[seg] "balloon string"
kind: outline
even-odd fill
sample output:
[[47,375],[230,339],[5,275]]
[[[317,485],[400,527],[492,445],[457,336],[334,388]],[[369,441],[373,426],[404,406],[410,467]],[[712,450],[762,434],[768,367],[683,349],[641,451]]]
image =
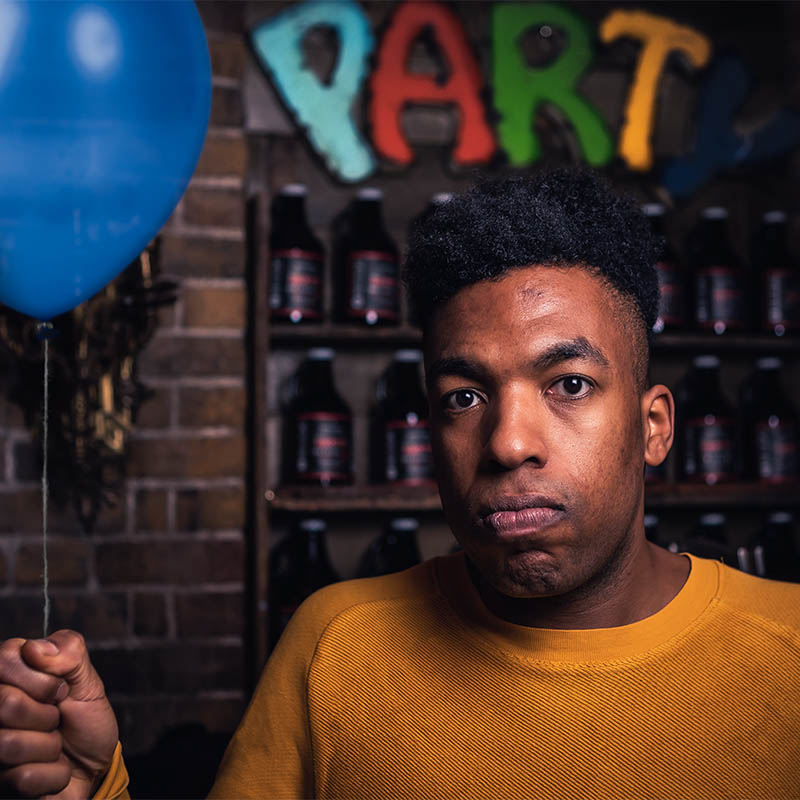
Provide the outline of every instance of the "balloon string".
[[49,373],[49,341],[45,337],[44,342],[44,398],[43,421],[43,456],[42,489],[43,539],[43,590],[44,594],[43,629],[43,637],[47,638],[49,625],[50,608],[48,562],[47,545],[47,521],[48,487],[47,469],[48,455],[48,428],[49,400],[48,395]]

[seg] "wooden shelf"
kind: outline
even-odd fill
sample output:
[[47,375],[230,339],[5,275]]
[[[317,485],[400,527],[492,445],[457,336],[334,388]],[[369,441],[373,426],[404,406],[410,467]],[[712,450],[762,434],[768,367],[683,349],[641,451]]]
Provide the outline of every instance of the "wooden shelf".
[[[365,327],[360,325],[329,323],[320,324],[306,324],[294,326],[284,323],[271,323],[270,337],[272,344],[284,347],[301,348],[315,344],[329,344],[333,346],[362,348],[373,343],[377,346],[399,346],[420,347],[422,339],[421,330],[410,325]],[[656,353],[672,351],[701,352],[751,353],[755,354],[800,353],[800,337],[774,337],[758,334],[732,334],[719,336],[699,333],[663,333],[654,337],[653,348]]]
[[[354,486],[323,488],[299,486],[282,486],[264,493],[270,509],[277,511],[316,513],[369,511],[378,512],[425,512],[441,510],[439,495],[435,488],[401,488],[377,486]],[[765,486],[753,483],[738,483],[714,486],[683,484],[655,484],[646,486],[646,505],[648,510],[709,507],[720,508],[754,507],[767,509],[800,507],[800,484]]]
[[329,323],[292,326],[274,323],[270,326],[270,338],[273,346],[301,348],[316,344],[343,347],[356,347],[362,349],[372,344],[382,347],[420,347],[422,340],[421,330],[410,325],[366,327],[368,326]]

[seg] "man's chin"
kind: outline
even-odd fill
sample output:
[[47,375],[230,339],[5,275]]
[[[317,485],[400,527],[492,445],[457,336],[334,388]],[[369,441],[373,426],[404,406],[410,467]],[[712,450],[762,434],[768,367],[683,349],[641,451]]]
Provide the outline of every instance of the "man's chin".
[[563,594],[572,588],[558,558],[551,553],[540,550],[526,550],[520,552],[503,554],[499,560],[484,561],[480,560],[473,561],[473,569],[480,575],[481,581],[505,596],[521,599],[532,599]]

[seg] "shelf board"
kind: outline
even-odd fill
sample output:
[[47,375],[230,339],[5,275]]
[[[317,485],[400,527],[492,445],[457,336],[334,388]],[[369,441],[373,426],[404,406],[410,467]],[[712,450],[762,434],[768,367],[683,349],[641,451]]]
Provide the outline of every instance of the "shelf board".
[[[294,326],[284,323],[272,323],[269,330],[271,344],[283,347],[303,348],[311,344],[322,343],[344,347],[362,347],[366,344],[406,346],[420,346],[422,339],[421,330],[408,324],[396,326],[377,326],[373,328],[358,325],[329,323],[319,324],[305,324]],[[772,337],[760,334],[731,334],[719,336],[699,333],[663,333],[654,337],[653,344],[654,352],[680,351],[695,352],[800,353],[800,337]]]
[[[299,486],[282,486],[264,493],[271,510],[312,513],[369,511],[378,512],[424,512],[442,510],[439,496],[436,488],[414,487],[354,486],[323,488]],[[697,507],[732,508],[751,507],[767,509],[800,507],[800,483],[783,485],[763,485],[752,483],[741,483],[713,486],[668,483],[647,485],[646,490],[646,505],[648,510]]]
[[275,346],[302,348],[311,344],[323,343],[343,347],[363,347],[372,343],[379,345],[420,347],[422,340],[421,330],[409,325],[369,327],[358,325],[327,323],[292,326],[285,324],[272,323],[269,333],[271,344]]

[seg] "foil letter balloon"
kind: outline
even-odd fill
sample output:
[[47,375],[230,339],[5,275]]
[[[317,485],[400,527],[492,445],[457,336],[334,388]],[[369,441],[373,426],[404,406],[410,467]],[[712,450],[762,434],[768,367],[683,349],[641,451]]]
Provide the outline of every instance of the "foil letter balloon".
[[0,302],[43,321],[73,308],[100,290],[139,254],[167,220],[188,185],[204,142],[210,108],[211,80],[208,48],[199,14],[191,0],[119,2],[56,0],[0,0]]

